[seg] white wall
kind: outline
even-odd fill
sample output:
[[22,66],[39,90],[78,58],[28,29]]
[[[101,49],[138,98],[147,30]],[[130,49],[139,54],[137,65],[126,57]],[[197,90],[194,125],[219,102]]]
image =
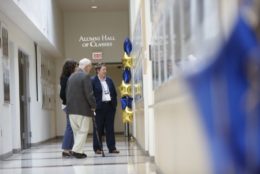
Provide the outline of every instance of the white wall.
[[[37,63],[38,69],[38,102],[36,99],[36,83],[35,79],[36,79],[35,59],[34,54],[32,57],[31,55],[30,64],[30,68],[31,72],[29,76],[30,82],[29,87],[30,85],[31,97],[30,113],[31,123],[32,139],[32,143],[35,143],[43,141],[52,138],[56,136],[56,110],[46,109],[42,109],[42,93],[41,72],[41,61],[45,61],[41,55],[42,50],[39,47],[38,52],[38,59]],[[47,56],[49,57],[44,57],[47,59],[52,59],[54,58]],[[56,72],[53,77],[51,77],[55,79],[56,75]],[[46,55],[46,52],[43,53]],[[56,81],[55,84],[56,86]]]
[[[9,152],[13,149],[20,149],[20,128],[19,95],[19,87],[18,64],[18,47],[23,49],[28,55],[34,55],[33,43],[30,39],[11,22],[4,14],[0,13],[0,21],[5,24],[8,30],[9,38],[9,42],[13,42],[13,49],[10,49],[10,51],[15,51],[17,54],[11,53],[9,57],[11,63],[10,68],[10,73],[11,71],[10,77],[13,79],[10,79],[11,96],[11,100],[10,104],[5,104],[3,100],[3,83],[0,84],[0,90],[1,102],[0,100],[1,115],[0,120],[2,128],[2,141],[1,142],[2,146],[2,150],[0,153],[1,154]],[[2,56],[1,58],[1,64],[0,69],[2,73]],[[3,78],[1,74],[0,81],[3,82]],[[11,113],[11,108],[14,109]]]
[[145,149],[146,142],[145,141],[145,119],[144,114],[145,116],[144,109],[144,102],[142,99],[141,101],[137,101],[139,102],[135,104],[134,111],[134,117],[135,131],[134,135],[138,143],[142,148],[143,149]]
[[32,0],[13,0],[13,1],[23,12],[29,19],[38,29],[48,40],[54,47],[58,49],[60,53],[63,53],[64,49],[63,30],[63,23],[62,18],[63,18],[61,9],[58,6],[58,4],[56,0],[36,0],[38,1]]
[[211,168],[211,160],[205,134],[200,117],[197,111],[194,103],[182,79],[176,79],[161,86],[155,93],[154,115],[155,119],[155,161],[163,173],[171,174],[172,173],[194,173],[207,174],[212,173]]
[[35,58],[34,41],[29,37],[30,33],[25,33],[14,23],[0,10],[0,22],[6,26],[8,30],[9,38],[9,48],[10,70],[10,86],[11,100],[10,104],[4,103],[3,98],[3,75],[2,58],[0,55],[0,114],[0,132],[3,132],[0,135],[0,155],[10,152],[14,149],[21,149],[20,138],[20,118],[19,95],[19,84],[18,61],[18,49],[20,49],[24,52],[29,56],[29,82],[31,102],[30,103],[30,122],[31,126],[32,136],[31,142],[34,143],[40,142],[56,136],[55,127],[55,112],[42,109],[41,87],[41,83],[40,79],[41,75],[41,71],[40,67],[41,57],[42,56],[38,55],[38,89],[39,101],[36,100],[36,79]]
[[[123,11],[121,12],[88,12],[90,13],[82,12],[67,12],[64,14],[65,46],[65,57],[69,57],[79,59],[85,57],[92,58],[92,52],[97,51],[101,51],[103,54],[103,62],[121,62],[122,57],[124,52],[123,49],[123,43],[126,37],[128,37],[128,11]],[[100,36],[104,34],[115,37],[115,41],[113,41],[111,47],[82,47],[82,43],[78,41],[81,35],[86,36]]]

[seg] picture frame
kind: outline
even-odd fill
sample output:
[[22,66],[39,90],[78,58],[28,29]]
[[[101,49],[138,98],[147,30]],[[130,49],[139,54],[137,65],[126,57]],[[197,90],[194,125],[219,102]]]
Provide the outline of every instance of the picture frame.
[[54,77],[55,71],[55,61],[50,58],[46,53],[41,52],[41,77],[42,95],[42,109],[46,110],[51,111],[55,109],[55,84],[55,75]]
[[9,44],[8,34],[8,30],[6,26],[2,23],[1,26],[1,40],[2,58],[3,76],[3,81],[4,99],[4,103],[10,103],[10,61],[8,55],[9,57],[9,47],[8,42]]

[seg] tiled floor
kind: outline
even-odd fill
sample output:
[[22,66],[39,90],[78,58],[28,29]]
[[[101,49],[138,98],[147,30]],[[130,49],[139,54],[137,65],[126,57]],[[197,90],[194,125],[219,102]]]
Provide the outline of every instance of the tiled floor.
[[99,155],[94,154],[92,147],[92,137],[88,138],[87,142],[85,146],[85,152],[88,156],[86,159],[62,158],[61,154],[62,150],[60,149],[61,145],[61,140],[56,140],[36,146],[26,150],[22,151],[22,153],[16,154],[7,159],[0,161],[0,174],[53,174],[51,173],[60,174],[119,174],[156,174],[156,168],[154,164],[148,156],[137,146],[135,142],[128,142],[124,136],[117,136],[117,149],[120,150],[120,154],[109,154],[107,148],[105,147],[105,152],[106,158]]

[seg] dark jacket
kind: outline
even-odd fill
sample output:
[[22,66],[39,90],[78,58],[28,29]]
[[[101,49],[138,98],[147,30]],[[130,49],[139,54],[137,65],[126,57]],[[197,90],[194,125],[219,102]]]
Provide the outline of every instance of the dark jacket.
[[74,114],[86,116],[93,116],[93,111],[91,110],[92,108],[96,109],[96,102],[92,87],[90,76],[80,69],[76,72],[72,74],[68,80],[67,87],[66,95],[67,99],[67,110],[69,114]]
[[[97,109],[100,109],[102,104],[102,86],[100,81],[98,77],[99,76],[94,76],[93,78],[92,76],[92,81],[93,89],[96,100]],[[111,99],[111,103],[113,108],[116,109],[117,105],[117,95],[115,87],[113,82],[111,78],[107,77],[106,76],[106,80],[110,93]]]
[[60,87],[61,85],[60,92],[60,97],[62,101],[62,104],[65,105],[66,105],[66,91],[67,81],[69,77],[68,76],[64,76],[60,78]]

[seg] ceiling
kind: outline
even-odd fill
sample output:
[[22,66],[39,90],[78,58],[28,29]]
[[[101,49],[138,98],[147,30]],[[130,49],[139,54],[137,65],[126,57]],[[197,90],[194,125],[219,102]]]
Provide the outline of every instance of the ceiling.
[[[129,0],[58,0],[58,4],[59,3],[61,8],[64,12],[69,11],[96,11],[100,12],[105,11],[123,11],[128,10],[129,2]],[[99,8],[93,9],[90,7],[94,5],[98,7]]]

